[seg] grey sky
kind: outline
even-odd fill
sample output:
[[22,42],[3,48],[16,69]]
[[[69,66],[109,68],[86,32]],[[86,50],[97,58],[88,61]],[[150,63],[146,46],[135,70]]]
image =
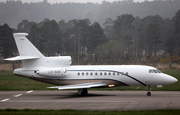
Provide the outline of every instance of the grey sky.
[[[57,3],[61,2],[62,3],[71,2],[75,2],[78,3],[76,2],[81,3],[91,2],[96,3],[103,3],[101,2],[105,0],[103,0],[48,0],[48,2],[52,3],[56,3],[57,1]],[[44,0],[20,0],[23,2],[29,2],[27,3],[32,2],[41,2]],[[134,0],[134,2],[138,2],[149,1],[154,1],[152,0]],[[122,0],[106,0],[107,1],[111,2],[116,1],[124,1]],[[0,2],[11,1],[9,0],[0,0]],[[18,0],[14,0],[16,1]]]

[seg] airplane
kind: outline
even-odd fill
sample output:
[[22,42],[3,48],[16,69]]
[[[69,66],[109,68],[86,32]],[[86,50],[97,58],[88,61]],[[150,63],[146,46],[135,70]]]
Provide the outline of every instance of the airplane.
[[51,84],[58,85],[53,87],[48,88],[58,88],[59,90],[64,89],[78,89],[77,95],[88,95],[88,88],[102,88],[122,86],[147,86],[148,91],[146,96],[151,96],[151,86],[155,86],[160,87],[163,85],[174,83],[178,81],[177,79],[169,75],[163,73],[155,67],[140,65],[71,65],[72,60],[70,56],[65,56],[45,57],[27,38],[28,33],[15,33],[13,34],[18,50],[19,56],[14,57],[5,59],[3,60],[14,61],[21,60],[24,68],[15,69],[13,73],[18,76],[19,76],[39,81]]

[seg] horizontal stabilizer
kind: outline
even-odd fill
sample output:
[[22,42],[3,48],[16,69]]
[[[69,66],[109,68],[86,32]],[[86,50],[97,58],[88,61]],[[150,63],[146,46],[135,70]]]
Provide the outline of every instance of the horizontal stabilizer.
[[106,86],[108,85],[102,82],[95,82],[93,83],[89,83],[81,84],[71,85],[61,86],[49,87],[47,88],[52,88],[65,89],[79,89],[86,88],[99,87]]
[[17,57],[8,58],[3,60],[12,61],[25,60],[36,59],[40,58],[37,56],[15,56]]

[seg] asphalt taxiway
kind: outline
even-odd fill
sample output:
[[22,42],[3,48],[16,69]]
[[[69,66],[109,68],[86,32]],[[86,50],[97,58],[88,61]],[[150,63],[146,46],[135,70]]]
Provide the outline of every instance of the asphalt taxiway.
[[148,92],[142,91],[89,91],[87,96],[85,96],[81,97],[76,95],[77,91],[73,90],[74,91],[0,91],[0,109],[5,109],[9,108],[16,109],[53,109],[57,110],[64,109],[88,110],[93,111],[97,110],[101,111],[110,111],[115,110],[119,111],[136,110],[147,110],[168,109],[180,109],[180,92],[166,91],[151,91],[152,95],[148,97],[146,94]]

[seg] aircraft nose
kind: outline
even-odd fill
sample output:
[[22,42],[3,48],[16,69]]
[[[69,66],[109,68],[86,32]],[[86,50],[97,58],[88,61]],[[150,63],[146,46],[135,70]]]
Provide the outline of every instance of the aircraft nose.
[[169,75],[166,75],[165,73],[164,77],[165,79],[164,80],[165,84],[169,84],[174,83],[178,81],[177,79]]
[[174,77],[174,82],[175,82],[179,81],[175,78]]
[[176,78],[172,77],[170,78],[170,82],[174,83],[178,81]]

